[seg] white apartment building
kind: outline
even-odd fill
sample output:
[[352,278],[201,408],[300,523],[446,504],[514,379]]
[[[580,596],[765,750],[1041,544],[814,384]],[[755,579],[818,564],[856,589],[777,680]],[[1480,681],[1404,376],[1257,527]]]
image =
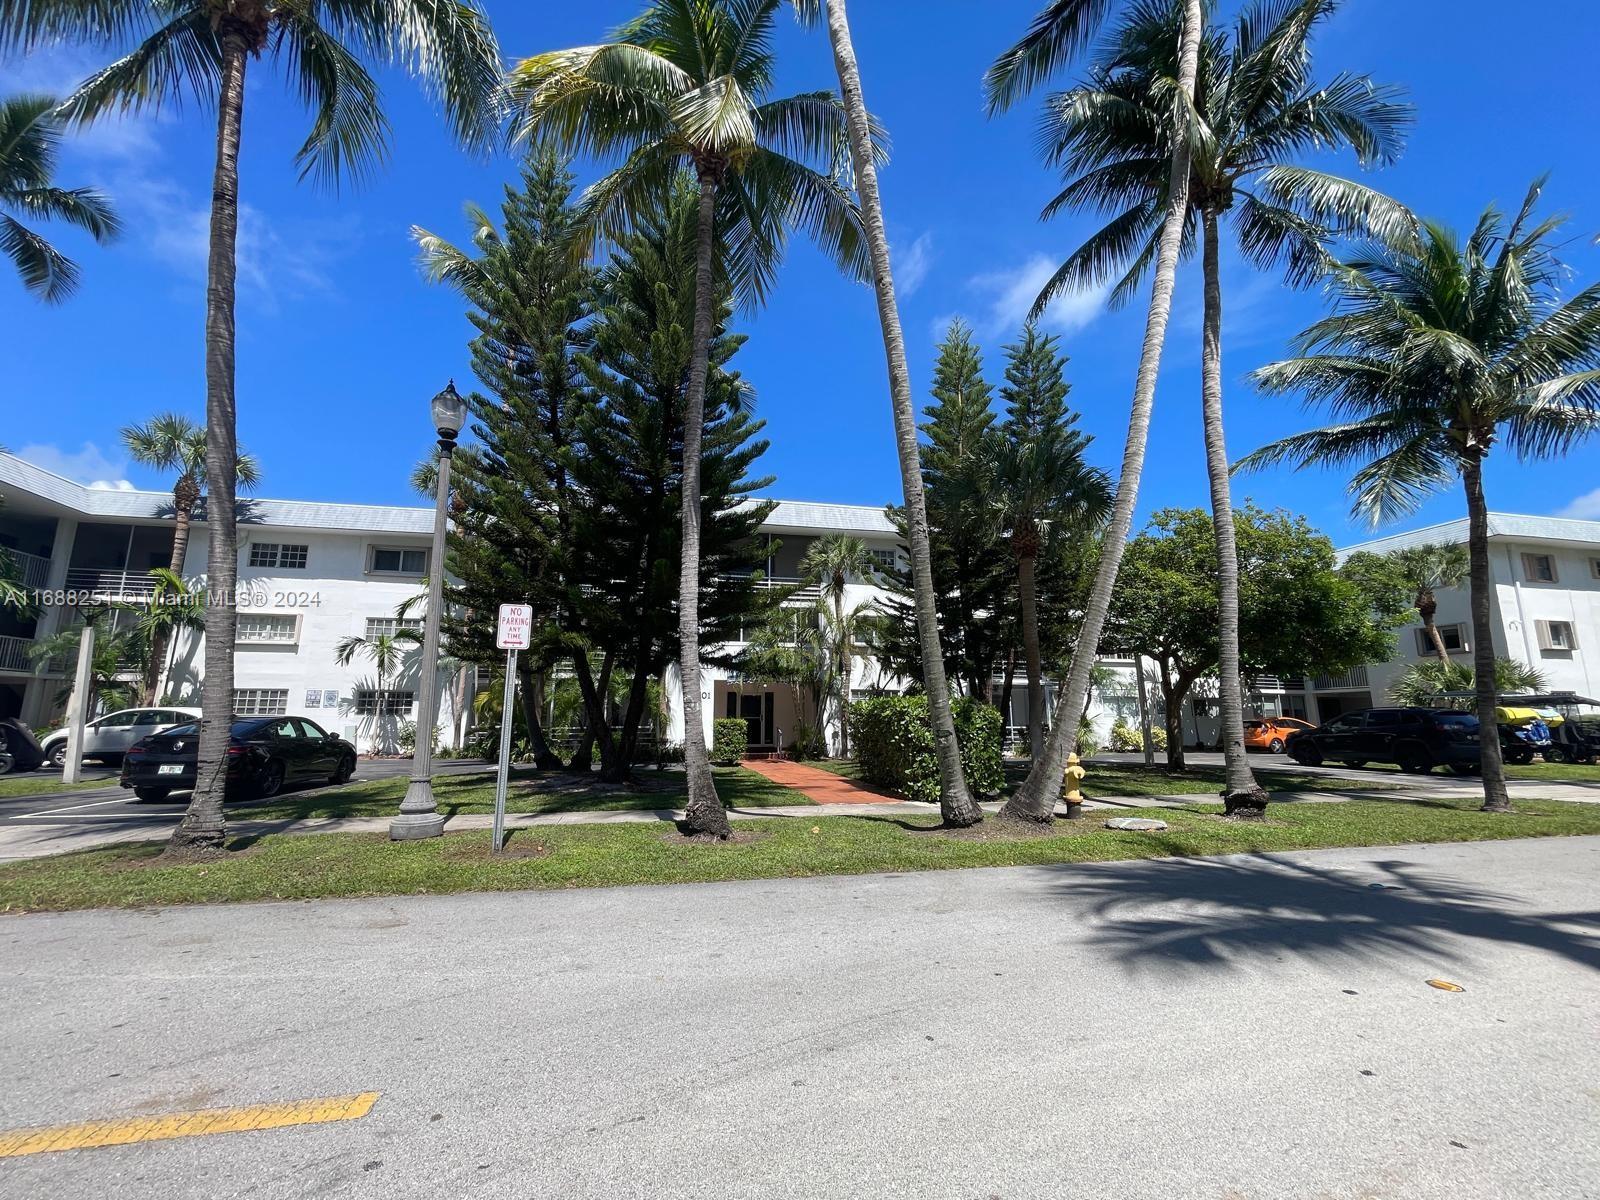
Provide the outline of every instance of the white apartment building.
[[[289,712],[307,716],[370,751],[378,740],[377,681],[369,660],[338,665],[334,647],[347,636],[367,637],[397,629],[396,607],[420,593],[428,567],[432,512],[428,507],[371,506],[247,498],[240,513],[238,570],[241,601],[235,659],[236,709],[241,715]],[[21,567],[26,588],[98,601],[147,598],[154,589],[148,570],[170,562],[173,500],[165,493],[90,488],[0,453],[0,541]],[[797,590],[788,603],[799,609],[815,603],[817,587],[800,587],[800,561],[814,540],[835,532],[858,536],[887,568],[901,555],[895,530],[880,507],[781,501],[761,530],[769,543],[764,586]],[[34,644],[81,618],[76,608],[48,602],[36,616],[0,610],[0,715],[16,715],[34,726],[49,724],[62,707],[72,664],[35,658]],[[702,712],[708,739],[713,719],[735,715],[749,721],[752,747],[791,745],[802,713],[790,687],[744,680],[734,670],[708,665],[702,675]],[[165,699],[174,704],[199,703],[203,640],[198,633],[179,635],[164,683]],[[395,719],[415,719],[416,663],[410,662],[383,689]],[[471,699],[453,674],[441,681],[440,739],[454,745],[459,735],[456,711]],[[905,686],[870,658],[853,664],[855,695]],[[195,521],[182,574],[191,581],[204,578],[207,568],[206,525]],[[674,669],[669,674],[669,742],[682,740],[682,711]],[[1025,679],[1015,680],[1007,726],[1024,727],[1029,717]],[[851,581],[845,602],[852,607],[885,595],[875,578]],[[1130,673],[1127,685],[1107,702],[1136,719]],[[737,651],[740,643],[707,651]]]
[[[1600,522],[1541,516],[1494,513],[1489,514],[1492,632],[1495,655],[1523,660],[1544,673],[1550,689],[1593,696],[1600,687]],[[1407,668],[1435,654],[1424,638],[1419,623],[1398,630],[1398,650],[1391,661],[1358,668],[1339,677],[1312,680],[1314,719],[1325,721],[1338,713],[1387,703],[1389,688]],[[1449,651],[1470,662],[1473,632],[1466,584],[1438,591],[1436,621]],[[1340,558],[1360,550],[1380,553],[1423,544],[1466,544],[1469,523],[1464,518],[1347,547]]]
[[[378,684],[371,661],[358,655],[347,667],[337,664],[334,647],[346,636],[369,637],[398,628],[397,607],[420,592],[427,573],[432,524],[431,509],[246,498],[239,512],[239,617],[235,659],[235,709],[240,715],[300,714],[370,750],[380,734]],[[0,608],[0,715],[16,715],[34,727],[51,723],[61,709],[73,664],[35,658],[35,643],[79,621],[81,603],[146,599],[155,589],[148,570],[171,562],[173,499],[165,493],[89,488],[0,453],[0,541],[21,567],[24,585],[45,601],[33,615]],[[199,704],[203,640],[197,632],[177,636],[163,690],[169,704]],[[416,665],[412,660],[383,685],[384,727],[390,737],[399,720],[415,718]],[[182,574],[191,581],[206,576],[207,530],[203,521],[195,521]],[[452,742],[454,679],[445,678],[439,719],[442,741]]]

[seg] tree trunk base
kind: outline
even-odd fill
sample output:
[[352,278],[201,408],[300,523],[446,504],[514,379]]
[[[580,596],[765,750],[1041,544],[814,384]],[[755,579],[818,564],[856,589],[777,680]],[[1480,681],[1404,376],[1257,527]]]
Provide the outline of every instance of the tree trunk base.
[[1004,821],[1033,825],[1048,825],[1054,821],[1054,802],[1043,808],[1036,804],[1021,789],[1000,809],[999,818]]
[[552,753],[547,752],[535,755],[534,766],[540,770],[563,770],[566,764],[558,757]]
[[680,831],[686,836],[700,836],[727,840],[732,833],[726,810],[717,792],[709,768],[698,771],[691,765],[686,768],[688,795],[684,819],[679,823]]
[[169,859],[180,859],[186,862],[198,862],[214,860],[225,856],[226,829],[185,829],[181,824],[171,835],[163,857]]
[[621,784],[631,782],[632,774],[630,767],[624,763],[608,765],[603,765],[599,774],[600,783]]
[[1259,787],[1254,787],[1245,791],[1230,793],[1223,793],[1224,816],[1231,819],[1246,821],[1259,821],[1265,819],[1270,797],[1266,791]]
[[1479,811],[1490,813],[1502,813],[1500,814],[1512,813],[1514,810],[1509,800],[1503,802],[1486,800]]

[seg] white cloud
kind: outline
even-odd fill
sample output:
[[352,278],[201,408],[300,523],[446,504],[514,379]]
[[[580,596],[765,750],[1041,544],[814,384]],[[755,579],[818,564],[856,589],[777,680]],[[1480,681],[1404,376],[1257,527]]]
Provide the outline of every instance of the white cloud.
[[1600,488],[1578,497],[1555,514],[1560,517],[1593,520],[1600,520]]
[[[1015,333],[1023,324],[1037,296],[1056,271],[1058,265],[1039,253],[1017,268],[975,276],[970,282],[972,289],[986,297],[987,311],[978,323],[979,331],[989,336]],[[1062,294],[1047,306],[1039,322],[1042,328],[1059,332],[1073,332],[1090,325],[1104,310],[1111,285],[1107,284],[1089,290]]]
[[896,248],[893,274],[897,293],[902,297],[910,296],[919,289],[928,276],[934,261],[931,232],[925,232],[909,244],[902,253]]
[[124,477],[128,464],[125,456],[111,457],[92,442],[85,441],[78,452],[68,452],[52,444],[35,443],[23,446],[16,452],[18,457],[43,469],[94,488],[112,490],[135,490],[134,484]]

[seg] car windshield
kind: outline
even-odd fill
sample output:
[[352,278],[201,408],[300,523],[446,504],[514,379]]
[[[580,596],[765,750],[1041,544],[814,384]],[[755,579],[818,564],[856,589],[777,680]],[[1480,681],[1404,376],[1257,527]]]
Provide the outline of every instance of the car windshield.
[[1459,713],[1438,713],[1433,715],[1433,721],[1437,726],[1449,728],[1472,728],[1477,726],[1478,720],[1475,715]]
[[[243,721],[237,721],[232,725],[231,736],[239,738],[248,738],[256,735],[269,721],[258,719]],[[197,722],[190,722],[163,731],[163,736],[175,738],[196,736],[199,731]]]

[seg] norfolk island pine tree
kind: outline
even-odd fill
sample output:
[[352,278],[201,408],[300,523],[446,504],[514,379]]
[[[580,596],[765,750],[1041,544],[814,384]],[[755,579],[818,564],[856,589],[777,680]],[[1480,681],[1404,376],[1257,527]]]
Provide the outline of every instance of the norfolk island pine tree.
[[821,91],[768,100],[775,68],[771,39],[778,0],[719,3],[714,0],[658,0],[604,43],[538,54],[513,66],[507,88],[522,137],[553,139],[572,152],[624,161],[584,193],[581,218],[592,238],[614,241],[665,202],[678,170],[692,170],[698,187],[696,309],[687,391],[678,611],[687,799],[684,824],[689,833],[726,839],[731,831],[712,776],[701,716],[699,587],[702,510],[699,464],[714,309],[720,275],[744,302],[757,303],[772,283],[789,225],[801,227],[854,278],[868,270],[857,204],[834,174],[848,152],[844,112],[836,95]]

